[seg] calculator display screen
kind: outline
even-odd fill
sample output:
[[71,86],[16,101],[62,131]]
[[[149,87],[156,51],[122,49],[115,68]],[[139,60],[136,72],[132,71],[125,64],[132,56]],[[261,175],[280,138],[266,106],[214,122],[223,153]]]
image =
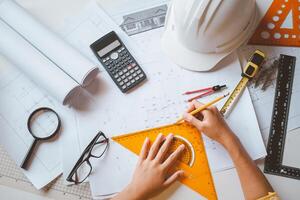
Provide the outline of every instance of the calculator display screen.
[[117,47],[121,45],[121,43],[117,40],[116,40],[113,42],[101,49],[97,52],[100,57],[102,57]]

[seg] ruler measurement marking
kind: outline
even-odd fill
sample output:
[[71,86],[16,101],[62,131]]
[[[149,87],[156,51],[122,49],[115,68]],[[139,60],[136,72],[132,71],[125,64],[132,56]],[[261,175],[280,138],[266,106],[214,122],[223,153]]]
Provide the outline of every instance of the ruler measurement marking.
[[287,130],[289,112],[292,92],[293,82],[295,67],[295,57],[284,55],[280,55],[280,61],[279,65],[274,102],[272,118],[268,144],[267,149],[268,154],[265,161],[265,165],[264,172],[271,174],[297,179],[300,179],[300,169],[293,167],[282,165],[283,158],[284,154],[284,148]]

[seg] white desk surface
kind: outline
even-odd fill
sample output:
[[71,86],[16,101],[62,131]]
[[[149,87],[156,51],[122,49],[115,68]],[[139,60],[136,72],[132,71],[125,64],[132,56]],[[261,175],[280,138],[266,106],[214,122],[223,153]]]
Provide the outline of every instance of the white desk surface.
[[[34,15],[54,30],[58,30],[62,25],[63,22],[60,19],[71,14],[78,12],[89,0],[41,0],[37,1],[33,0],[15,0],[27,9]],[[239,182],[235,169],[228,170],[214,174],[215,179],[215,183],[220,199],[227,199],[234,200],[243,199],[243,196]],[[300,181],[298,180],[290,179],[277,176],[267,175],[266,176],[274,188],[282,199],[294,200],[299,199],[300,195]],[[47,200],[50,198],[38,196],[34,194],[26,192],[12,188],[0,185],[1,198],[6,199],[43,199]],[[263,3],[269,5],[272,0],[264,0]],[[262,170],[263,167],[263,161],[259,165]]]

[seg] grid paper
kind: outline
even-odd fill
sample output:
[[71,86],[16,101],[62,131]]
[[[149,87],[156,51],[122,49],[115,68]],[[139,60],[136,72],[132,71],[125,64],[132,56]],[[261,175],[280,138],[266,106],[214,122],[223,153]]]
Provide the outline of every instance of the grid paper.
[[[21,183],[30,186],[34,191],[35,189],[28,179],[26,178],[20,169],[15,163],[9,156],[5,150],[1,147],[0,148],[0,184],[6,185],[5,184],[2,178],[7,178],[13,180],[11,181],[15,181],[15,184],[19,184]],[[47,193],[52,191],[50,190],[54,190],[54,192],[58,192],[62,195],[71,195],[75,196],[79,199],[91,199],[91,195],[89,187],[89,184],[77,185],[68,186],[64,185],[62,177],[60,175],[60,177],[52,182],[42,190]]]

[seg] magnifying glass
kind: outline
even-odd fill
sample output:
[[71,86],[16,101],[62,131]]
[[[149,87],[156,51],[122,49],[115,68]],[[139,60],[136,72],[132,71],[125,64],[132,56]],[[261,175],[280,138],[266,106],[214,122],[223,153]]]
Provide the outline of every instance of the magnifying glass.
[[37,144],[37,143],[49,140],[58,134],[59,131],[61,126],[61,121],[59,116],[55,111],[50,108],[45,107],[41,107],[32,112],[29,117],[27,122],[27,126],[29,133],[33,136],[34,140],[29,149],[20,167],[26,170],[28,168],[28,164],[31,157]]

